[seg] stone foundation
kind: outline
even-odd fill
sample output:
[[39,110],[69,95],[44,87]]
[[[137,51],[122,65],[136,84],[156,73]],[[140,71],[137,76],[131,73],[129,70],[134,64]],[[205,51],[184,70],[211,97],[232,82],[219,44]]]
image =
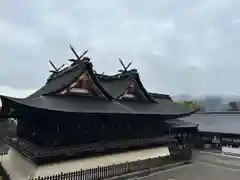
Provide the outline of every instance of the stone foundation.
[[30,160],[29,160],[13,148],[10,148],[8,155],[4,156],[2,160],[2,164],[4,168],[9,175],[12,180],[25,180],[29,178],[35,178],[39,176],[43,177],[63,173],[78,171],[81,169],[85,170],[88,169],[95,168],[99,166],[108,166],[114,164],[119,164],[127,162],[133,162],[146,159],[159,157],[163,157],[170,156],[169,150],[167,146],[163,147],[157,147],[149,149],[140,150],[108,155],[96,157],[82,159],[78,159],[57,163],[42,165],[37,165]]

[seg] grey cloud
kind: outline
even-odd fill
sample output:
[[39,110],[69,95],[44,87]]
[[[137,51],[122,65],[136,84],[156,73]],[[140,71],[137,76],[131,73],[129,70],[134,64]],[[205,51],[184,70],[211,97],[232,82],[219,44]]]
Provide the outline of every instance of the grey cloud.
[[240,64],[239,58],[240,54],[240,30],[240,2],[232,0],[202,0],[196,1],[184,0],[180,1],[174,0],[151,1],[135,0],[131,1],[123,0],[106,0],[100,1],[94,0],[73,2],[64,0],[44,0],[35,2],[23,1],[14,1],[15,3],[8,1],[0,2],[0,52],[1,56],[0,85],[7,86],[17,89],[35,89],[41,86],[49,75],[47,71],[49,68],[48,59],[52,60],[58,65],[65,63],[67,58],[73,56],[68,48],[68,44],[73,44],[77,51],[83,51],[87,48],[97,71],[113,73],[121,66],[117,60],[119,56],[126,62],[133,61],[132,68],[138,68],[145,85],[149,90],[154,91],[174,94],[183,93],[195,94],[234,93],[240,93],[240,87],[236,81],[238,81]]

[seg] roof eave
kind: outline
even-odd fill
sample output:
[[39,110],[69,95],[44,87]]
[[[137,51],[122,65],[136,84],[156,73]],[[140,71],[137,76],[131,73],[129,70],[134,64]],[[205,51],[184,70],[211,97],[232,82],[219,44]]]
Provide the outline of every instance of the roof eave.
[[138,73],[137,72],[134,76],[136,82],[138,86],[147,100],[152,103],[157,103],[157,102],[148,92],[145,88],[142,82],[141,81],[141,80]]
[[73,73],[74,71],[74,74],[70,74],[74,77],[68,79],[70,80],[67,82],[58,83],[58,84],[55,88],[51,87],[51,83],[57,82],[55,81],[60,81],[59,77],[60,78],[62,78],[67,75],[71,76],[68,74],[62,74],[58,77],[56,77],[50,81],[48,81],[45,85],[35,92],[27,97],[27,99],[29,99],[41,96],[42,95],[55,94],[59,92],[60,92],[66,88],[71,84],[78,79],[79,76],[83,73],[86,68],[85,64],[83,63],[79,64],[77,64],[73,67],[71,67],[72,69],[65,73]]
[[[20,109],[25,108],[30,108],[34,110],[42,110],[51,112],[55,112],[74,113],[83,113],[102,114],[125,114],[146,115],[146,116],[153,115],[155,116],[156,115],[163,118],[164,119],[174,119],[182,117],[188,116],[196,112],[196,110],[191,112],[176,114],[158,114],[154,113],[154,114],[149,113],[133,112],[124,112],[126,113],[120,112],[95,112],[89,111],[83,112],[67,111],[55,109],[50,109],[36,106],[32,106],[31,103],[27,102],[30,100],[28,99],[23,99],[10,97],[4,96],[0,96],[3,102],[3,110],[4,108],[8,109],[12,108],[18,111],[19,107]],[[123,106],[125,105],[120,105]],[[120,103],[119,101],[118,103]],[[6,113],[5,115],[7,115]]]
[[115,98],[111,96],[104,88],[100,83],[98,80],[98,79],[95,73],[93,72],[92,65],[91,63],[88,63],[87,68],[88,73],[96,86],[101,93],[109,100],[111,100]]

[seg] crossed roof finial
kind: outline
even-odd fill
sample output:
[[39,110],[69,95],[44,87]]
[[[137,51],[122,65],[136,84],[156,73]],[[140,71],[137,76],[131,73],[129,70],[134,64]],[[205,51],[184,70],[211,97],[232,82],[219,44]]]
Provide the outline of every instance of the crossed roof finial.
[[119,70],[117,71],[123,73],[128,71],[128,69],[132,63],[131,61],[126,67],[124,64],[122,60],[121,59],[120,57],[119,60],[123,68],[123,70]]
[[74,54],[76,57],[76,59],[68,59],[69,61],[74,63],[75,64],[82,60],[84,57],[88,52],[88,50],[86,50],[79,56],[75,50],[72,46],[71,43],[69,46],[71,50]]
[[55,66],[51,60],[49,60],[49,62],[53,68],[55,70],[50,70],[51,73],[55,73],[59,72],[62,68],[62,66],[63,68],[65,64],[63,64],[58,68]]

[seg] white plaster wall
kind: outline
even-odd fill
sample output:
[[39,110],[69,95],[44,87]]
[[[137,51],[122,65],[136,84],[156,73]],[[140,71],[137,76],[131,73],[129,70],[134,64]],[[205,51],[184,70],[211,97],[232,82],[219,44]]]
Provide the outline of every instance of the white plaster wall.
[[13,148],[10,148],[8,154],[9,155],[3,156],[2,160],[2,164],[4,168],[7,172],[12,180],[26,180],[29,176],[34,177],[35,177],[35,174],[37,167],[34,163],[28,160],[19,153]]
[[168,147],[157,147],[155,148],[147,149],[143,150],[128,152],[116,154],[102,156],[90,158],[72,160],[59,163],[50,164],[38,166],[38,167],[31,162],[22,157],[16,150],[10,148],[9,154],[3,160],[3,165],[13,180],[17,180],[26,179],[30,176],[33,177],[44,176],[48,176],[56,174],[70,172],[79,170],[84,169],[95,168],[99,166],[105,166],[127,162],[129,162],[151,158],[169,156],[170,154]]

